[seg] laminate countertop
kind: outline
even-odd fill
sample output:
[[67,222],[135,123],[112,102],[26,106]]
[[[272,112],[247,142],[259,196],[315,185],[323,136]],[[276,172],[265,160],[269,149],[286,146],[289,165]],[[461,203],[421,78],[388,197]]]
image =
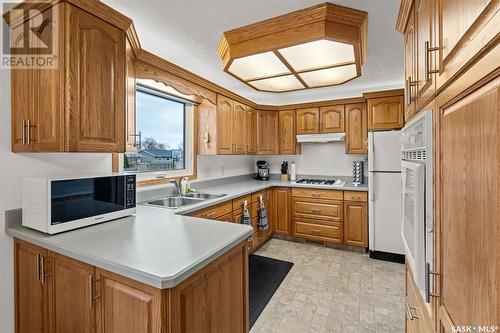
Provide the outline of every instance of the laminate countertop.
[[[230,223],[214,223],[214,221],[186,216],[184,214],[220,203],[247,194],[276,186],[285,187],[326,188],[324,186],[304,185],[276,180],[264,181],[249,179],[241,179],[234,181],[219,181],[206,186],[193,186],[198,190],[211,193],[225,194],[225,197],[205,201],[174,210],[138,204],[136,215],[55,235],[49,235],[21,226],[21,212],[12,212],[7,220],[6,234],[92,265],[162,289],[172,288],[253,234],[252,226]],[[366,187],[347,186],[333,189],[343,190],[367,191]],[[143,197],[147,190],[140,190],[138,198]]]

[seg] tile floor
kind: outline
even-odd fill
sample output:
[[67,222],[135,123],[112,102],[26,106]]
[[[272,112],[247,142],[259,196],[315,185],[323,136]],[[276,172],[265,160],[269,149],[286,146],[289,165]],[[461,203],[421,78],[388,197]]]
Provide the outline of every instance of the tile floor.
[[369,333],[373,332],[394,333],[404,332],[404,296],[405,292],[404,265],[370,259],[368,255],[319,246],[276,239],[271,239],[255,253],[260,255],[293,262],[293,267],[253,327],[250,333],[269,333],[350,332]]

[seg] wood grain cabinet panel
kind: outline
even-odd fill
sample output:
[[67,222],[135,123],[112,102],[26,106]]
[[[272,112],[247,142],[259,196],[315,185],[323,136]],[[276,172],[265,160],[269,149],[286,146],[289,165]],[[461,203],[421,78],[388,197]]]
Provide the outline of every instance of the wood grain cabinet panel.
[[246,124],[246,154],[257,154],[257,112],[255,109],[248,107],[246,110],[246,120],[245,118]]
[[417,65],[416,48],[415,14],[414,6],[412,8],[408,20],[404,36],[405,67],[405,109],[404,114],[405,122],[408,122],[416,113],[416,88],[417,78],[416,69]]
[[343,132],[345,131],[344,120],[345,116],[344,115],[344,105],[336,105],[332,106],[320,107],[320,133],[330,133]]
[[218,154],[233,154],[233,116],[234,104],[233,100],[221,95],[217,95],[217,150]]
[[70,118],[69,135],[69,143],[70,151],[90,151],[117,152],[124,150],[125,140],[125,97],[124,93],[125,83],[125,34],[119,29],[76,7],[70,7],[70,20],[68,44],[69,60],[69,76],[71,80],[73,89],[69,89]]
[[344,244],[363,247],[368,247],[368,228],[367,207],[367,203],[344,201]]
[[307,134],[315,134],[319,133],[319,125],[320,113],[319,108],[307,108],[303,109],[297,109],[296,114],[297,123],[296,130],[298,135]]
[[285,111],[279,111],[279,153],[285,155],[291,155],[295,154],[297,150],[296,133],[295,128],[296,124],[295,117],[295,110],[289,110]]
[[197,110],[198,118],[198,131],[197,138],[198,146],[197,144],[198,154],[203,155],[217,155],[218,151],[217,146],[218,141],[217,132],[217,120],[218,118],[217,105],[212,103],[209,99],[202,99],[201,103],[196,106]]
[[361,154],[367,153],[367,139],[368,135],[367,126],[367,121],[366,103],[358,103],[356,104],[351,104],[347,105],[345,110],[346,114],[346,153]]
[[299,217],[322,220],[338,221],[342,221],[343,217],[343,205],[342,201],[336,201],[316,199],[309,199],[295,198],[295,196],[292,200],[293,214],[294,217]]
[[273,208],[275,213],[274,230],[275,233],[290,236],[292,235],[291,214],[291,204],[292,206],[291,197],[291,189],[287,188],[274,188],[274,206]]
[[273,111],[269,111],[257,110],[257,138],[258,154],[279,154],[279,142],[278,138],[279,132],[279,117],[278,112]]
[[342,234],[342,223],[322,224],[318,224],[316,220],[298,219],[294,219],[294,236],[318,241],[322,241],[332,243],[336,243],[341,244],[343,235]]
[[46,257],[47,253],[45,249],[36,246],[19,240],[15,240],[14,262],[15,290],[15,322],[16,332],[21,333],[40,333],[49,332],[48,301],[48,290],[47,283],[41,280],[41,260]]
[[101,269],[97,269],[98,290],[100,291],[97,312],[99,318],[97,332],[117,332],[158,333],[162,332],[161,290]]
[[136,57],[132,49],[130,42],[127,37],[126,44],[126,92],[125,90],[126,98],[126,151],[131,152],[137,151],[138,145],[138,139],[136,116],[136,78],[135,59]]
[[428,103],[435,93],[435,82],[434,75],[431,74],[430,70],[437,68],[436,55],[437,52],[429,50],[434,46],[438,44],[434,33],[435,15],[435,0],[415,0],[415,15],[416,37],[416,62],[417,66],[416,71],[416,87],[417,109]]
[[233,145],[234,143],[233,152],[235,154],[246,154],[246,129],[247,131],[246,124],[246,106],[240,103],[235,101],[234,103],[233,128]]
[[95,281],[95,271],[93,266],[81,262],[55,253],[49,252],[48,261],[50,268],[48,272],[51,282],[49,285],[49,307],[51,312],[50,319],[51,332],[78,332],[87,333],[96,332],[95,310],[96,300],[90,299],[90,295],[95,296],[93,292]]
[[398,129],[402,128],[404,124],[403,119],[404,115],[403,96],[392,96],[388,97],[384,97],[371,99],[368,99],[368,130],[377,130]]

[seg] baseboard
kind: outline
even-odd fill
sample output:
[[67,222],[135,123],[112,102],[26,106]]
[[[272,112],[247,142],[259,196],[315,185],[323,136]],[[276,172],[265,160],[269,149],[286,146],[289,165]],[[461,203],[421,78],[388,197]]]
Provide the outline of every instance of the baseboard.
[[381,260],[391,262],[403,264],[405,263],[405,255],[386,252],[378,251],[371,251],[370,249],[369,253],[369,257],[373,259]]

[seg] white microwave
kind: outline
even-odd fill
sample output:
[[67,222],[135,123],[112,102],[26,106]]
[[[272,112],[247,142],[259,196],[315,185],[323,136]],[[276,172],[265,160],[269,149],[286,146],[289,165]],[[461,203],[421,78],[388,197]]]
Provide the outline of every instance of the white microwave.
[[87,226],[135,214],[136,210],[136,175],[108,175],[106,176],[98,176],[71,178],[24,178],[22,188],[22,225],[49,234],[53,234]]

